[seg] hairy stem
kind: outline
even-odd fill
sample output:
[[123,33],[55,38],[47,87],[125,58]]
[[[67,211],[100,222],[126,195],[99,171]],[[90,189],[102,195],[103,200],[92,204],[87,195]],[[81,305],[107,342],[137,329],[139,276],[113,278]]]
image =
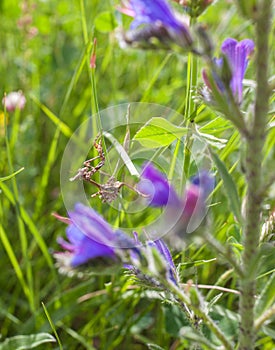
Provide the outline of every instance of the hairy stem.
[[[167,287],[168,290],[173,293],[175,297],[188,307],[191,311],[192,310],[195,316],[203,321],[204,323],[209,329],[220,341],[223,345],[225,349],[229,350],[233,350],[234,348],[233,344],[231,342],[222,331],[211,317],[198,305],[194,305],[187,294],[172,283],[170,283]],[[167,281],[163,278],[163,284],[167,286]]]
[[256,22],[256,79],[257,85],[255,105],[252,122],[247,140],[247,151],[245,160],[247,184],[246,205],[244,235],[244,250],[242,256],[242,270],[244,275],[241,281],[240,314],[241,318],[240,325],[240,337],[239,350],[246,350],[254,349],[255,343],[254,315],[255,289],[256,284],[255,277],[257,269],[257,257],[260,233],[260,217],[262,202],[261,184],[262,180],[262,170],[263,148],[265,140],[265,130],[267,123],[268,102],[269,98],[268,73],[268,39],[270,27],[270,17],[272,0],[263,0],[258,2],[259,4]]

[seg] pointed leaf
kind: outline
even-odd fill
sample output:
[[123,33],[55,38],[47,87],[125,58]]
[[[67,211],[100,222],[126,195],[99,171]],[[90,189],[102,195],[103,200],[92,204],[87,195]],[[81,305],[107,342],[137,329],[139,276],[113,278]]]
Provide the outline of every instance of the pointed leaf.
[[224,163],[219,157],[213,150],[210,150],[212,158],[216,166],[223,181],[225,190],[228,198],[229,200],[229,204],[234,215],[240,224],[243,220],[241,213],[241,205],[236,186]]
[[255,307],[256,315],[260,315],[269,307],[274,303],[275,299],[275,292],[274,294],[275,286],[275,273],[273,273],[269,278],[264,288],[261,293],[257,299]]

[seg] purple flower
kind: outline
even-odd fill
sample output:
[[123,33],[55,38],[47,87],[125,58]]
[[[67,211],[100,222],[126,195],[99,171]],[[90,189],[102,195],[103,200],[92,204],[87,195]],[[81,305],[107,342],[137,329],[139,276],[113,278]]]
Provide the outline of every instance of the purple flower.
[[249,56],[251,55],[254,50],[254,42],[249,39],[245,39],[239,42],[236,40],[231,38],[227,38],[223,43],[220,50],[224,53],[228,60],[232,71],[232,78],[230,84],[231,89],[238,103],[241,103],[242,99],[243,81],[245,73],[248,63]]
[[[161,28],[165,28],[171,38],[177,43],[185,47],[191,45],[193,41],[190,34],[188,27],[177,18],[174,13],[172,9],[166,0],[129,0],[129,4],[127,8],[120,9],[122,13],[123,12],[134,17],[134,19],[131,25],[131,29],[133,30],[137,29],[140,25],[144,25],[151,28],[153,33],[157,36],[165,36],[165,32],[161,31]],[[144,33],[146,37],[146,30]]]
[[141,175],[141,179],[137,186],[137,190],[146,196],[148,196],[148,200],[150,201],[150,205],[154,207],[159,207],[168,205],[179,205],[180,201],[173,187],[169,183],[166,177],[150,163],[145,163],[143,166],[143,170]]
[[[228,73],[226,73],[226,77],[222,75],[223,68],[224,64],[224,58],[214,58],[213,62],[216,67],[216,71],[212,71],[213,78],[220,92],[225,93],[225,84],[230,84],[230,88],[232,92],[237,103],[242,103],[243,87],[243,81],[248,62],[250,56],[254,50],[254,42],[249,39],[245,39],[239,42],[236,39],[228,38],[222,43],[221,50],[227,59],[230,69],[230,81],[227,82]],[[203,78],[205,83],[211,91],[211,87],[209,82],[208,73],[203,69]]]
[[[178,283],[179,279],[178,274],[169,249],[163,240],[159,239],[154,241],[146,241],[144,245],[139,241],[138,236],[136,232],[134,232],[135,241],[139,249],[138,253],[134,252],[129,253],[131,254],[132,264],[123,265],[124,267],[130,270],[137,275],[142,279],[143,271],[145,267],[145,271],[144,276],[149,275],[154,278],[157,278],[159,274],[165,272],[166,278],[176,284]],[[150,280],[155,285],[159,284],[154,280]],[[153,253],[153,249],[157,251],[157,256]]]
[[55,215],[57,218],[69,224],[66,231],[68,242],[59,237],[58,243],[68,252],[55,254],[57,258],[62,258],[62,254],[65,254],[65,258],[69,258],[69,263],[72,268],[85,263],[92,259],[99,257],[106,257],[114,259],[122,253],[123,248],[134,249],[136,243],[124,233],[120,231],[114,231],[108,223],[93,209],[78,203],[76,203],[74,211],[69,212],[69,219],[59,217],[58,215]]

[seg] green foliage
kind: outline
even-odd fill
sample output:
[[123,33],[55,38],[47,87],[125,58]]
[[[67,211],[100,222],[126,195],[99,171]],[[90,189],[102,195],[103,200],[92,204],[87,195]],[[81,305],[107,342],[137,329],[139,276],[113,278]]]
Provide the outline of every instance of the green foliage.
[[[207,219],[200,229],[198,236],[190,236],[184,248],[176,243],[172,250],[183,282],[191,281],[211,288],[199,290],[205,296],[209,313],[228,338],[236,341],[238,333],[238,303],[239,277],[230,270],[225,258],[214,250],[210,244],[202,244],[203,233],[209,233],[219,241],[223,248],[229,243],[233,261],[238,261],[243,247],[240,226],[243,220],[241,204],[246,188],[242,159],[243,143],[234,127],[202,102],[197,100],[194,85],[190,97],[186,88],[191,85],[186,55],[161,51],[122,50],[118,45],[113,30],[122,23],[128,23],[129,19],[115,10],[113,2],[94,0],[67,1],[1,0],[0,44],[2,55],[0,63],[1,80],[0,95],[15,90],[22,90],[27,99],[26,108],[18,113],[7,113],[7,135],[3,119],[4,111],[0,106],[0,287],[1,291],[0,310],[1,339],[0,350],[41,348],[46,349],[125,349],[190,349],[193,341],[205,349],[219,349],[220,343],[206,327],[202,333],[190,328],[182,309],[168,302],[162,294],[136,286],[131,278],[112,266],[99,270],[95,261],[92,273],[72,276],[59,274],[54,264],[52,253],[61,249],[56,242],[57,237],[65,235],[65,225],[57,221],[50,213],[56,212],[66,216],[60,185],[60,166],[66,145],[76,129],[91,115],[97,112],[97,102],[100,110],[115,105],[132,102],[148,102],[166,106],[183,115],[181,122],[158,115],[131,129],[131,142],[130,156],[140,149],[152,157],[163,155],[163,164],[180,193],[186,182],[183,172],[183,163],[190,165],[190,175],[195,174],[197,164],[216,171],[216,187],[211,196],[212,202]],[[215,52],[226,37],[253,38],[253,23],[241,17],[233,3],[216,1],[198,18],[198,22],[206,23],[216,45]],[[257,299],[255,313],[258,320],[274,303],[274,232],[274,228],[262,244],[263,259],[257,280]],[[125,213],[119,214],[95,199],[95,206],[103,215],[117,225],[142,227],[143,223],[153,220],[153,210],[140,217],[129,218]],[[274,166],[275,161],[274,144],[274,109],[271,108],[263,159],[270,169],[265,175],[267,183]],[[275,347],[274,317],[260,327],[257,349],[270,350]],[[195,138],[201,141],[199,149],[194,149],[195,159],[188,159],[180,141],[190,136],[190,146]],[[265,209],[262,220],[267,219],[275,204],[274,187],[265,190]],[[93,41],[97,37],[96,66],[93,80],[90,64]],[[198,59],[196,70],[198,85],[203,83],[200,75],[204,62]],[[247,1],[237,1],[245,15],[252,10]],[[125,134],[125,126],[115,135],[122,145]],[[253,84],[245,87],[249,99],[254,92]],[[195,115],[194,135],[187,135]],[[251,67],[247,76],[254,83],[255,76]],[[134,165],[140,170],[140,159],[134,159]],[[79,146],[83,146],[82,139],[73,139]],[[222,287],[223,291],[211,289],[212,285]],[[113,142],[106,137],[107,147]],[[171,155],[165,159],[167,148]],[[271,67],[275,65],[273,53]],[[60,343],[50,344],[58,339]]]

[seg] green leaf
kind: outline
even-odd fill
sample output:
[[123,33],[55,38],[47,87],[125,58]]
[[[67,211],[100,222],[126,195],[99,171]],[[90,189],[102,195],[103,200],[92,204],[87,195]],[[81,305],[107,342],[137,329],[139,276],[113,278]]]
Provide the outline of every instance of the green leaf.
[[270,338],[275,339],[275,330],[269,327],[265,326],[261,328],[263,329],[262,330],[264,333],[265,334],[270,337]]
[[219,347],[213,344],[200,333],[197,331],[196,331],[190,327],[182,327],[180,331],[181,338],[188,339],[194,343],[200,344],[201,346],[205,346],[210,350],[217,350]]
[[0,182],[6,181],[10,179],[18,174],[24,170],[24,167],[21,168],[15,172],[5,177],[0,177]]
[[187,326],[189,323],[185,314],[175,305],[166,304],[164,305],[163,306],[164,315],[165,329],[166,333],[175,337],[178,337],[181,329],[183,326]]
[[159,346],[160,345],[152,344],[147,344],[148,349],[153,350],[165,350],[165,349]]
[[44,343],[55,342],[55,338],[51,335],[47,333],[39,333],[37,334],[25,335],[21,335],[10,338],[8,338],[2,343],[0,343],[0,350],[17,350],[32,349]]
[[256,315],[260,316],[264,311],[274,303],[275,299],[275,292],[274,294],[275,286],[275,273],[273,273],[268,279],[267,283],[266,283],[264,288],[261,292],[261,293],[257,299],[256,303],[255,308]]
[[236,186],[224,163],[219,157],[213,150],[210,150],[212,158],[217,168],[222,179],[224,184],[224,188],[226,192],[227,196],[229,200],[229,204],[232,211],[239,223],[242,223],[243,219],[241,213],[241,206]]
[[154,117],[148,121],[141,129],[140,128],[133,139],[140,142],[144,147],[149,148],[153,148],[164,147],[169,145],[177,139],[179,139],[187,134],[187,128],[181,127],[176,126],[165,119],[160,117]]
[[[212,306],[210,314],[211,318],[218,324],[220,329],[223,333],[228,339],[233,339],[237,336],[239,327],[240,316],[236,313],[220,305],[216,304]],[[216,341],[216,336],[212,334],[211,334],[209,338],[214,340],[212,341]]]
[[32,99],[37,105],[45,114],[61,131],[66,137],[71,138],[69,137],[74,137],[72,130],[63,122],[48,108],[37,99],[34,95],[30,95]]
[[112,13],[108,11],[107,11],[99,14],[96,18],[94,23],[95,23],[95,29],[103,33],[107,33],[113,31],[114,29],[117,25],[117,23]]

